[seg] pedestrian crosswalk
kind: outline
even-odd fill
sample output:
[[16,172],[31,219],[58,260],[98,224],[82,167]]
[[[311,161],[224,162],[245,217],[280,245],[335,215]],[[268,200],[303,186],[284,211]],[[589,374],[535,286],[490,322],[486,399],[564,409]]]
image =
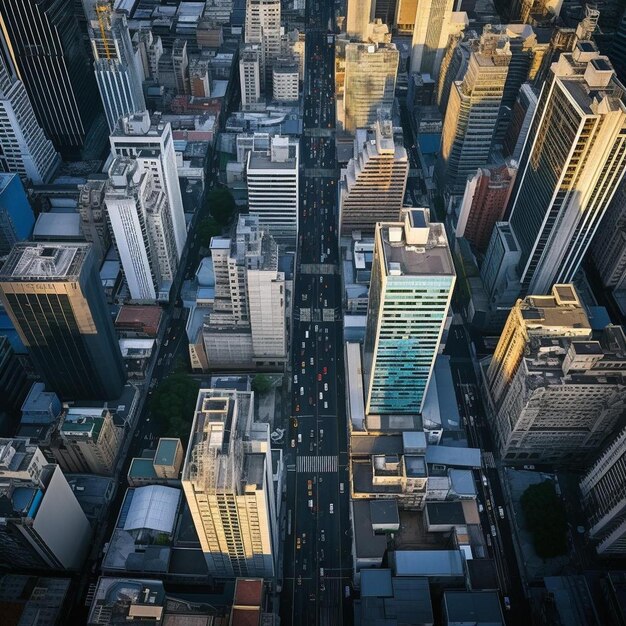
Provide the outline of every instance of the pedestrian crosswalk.
[[297,471],[300,472],[314,473],[321,472],[337,472],[337,456],[299,456],[297,459]]
[[483,462],[485,467],[488,468],[496,468],[496,465],[494,456],[492,452],[483,452]]

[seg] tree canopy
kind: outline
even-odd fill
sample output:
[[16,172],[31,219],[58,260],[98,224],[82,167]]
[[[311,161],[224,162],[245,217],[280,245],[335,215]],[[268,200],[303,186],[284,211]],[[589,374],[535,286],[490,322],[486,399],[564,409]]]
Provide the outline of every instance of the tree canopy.
[[251,386],[252,390],[256,393],[262,395],[266,393],[271,389],[272,385],[270,378],[267,376],[262,374],[258,374],[254,376]]
[[211,215],[217,223],[223,226],[229,223],[236,209],[236,204],[232,193],[226,188],[214,188],[209,193],[207,197],[206,204]]
[[212,216],[206,216],[200,220],[197,226],[196,231],[200,240],[200,246],[205,248],[209,246],[212,237],[221,235],[222,231],[222,228]]
[[567,553],[567,521],[564,506],[556,491],[552,481],[547,481],[529,486],[522,495],[521,502],[523,512],[527,526],[532,534],[534,547],[537,555],[545,559],[559,556]]

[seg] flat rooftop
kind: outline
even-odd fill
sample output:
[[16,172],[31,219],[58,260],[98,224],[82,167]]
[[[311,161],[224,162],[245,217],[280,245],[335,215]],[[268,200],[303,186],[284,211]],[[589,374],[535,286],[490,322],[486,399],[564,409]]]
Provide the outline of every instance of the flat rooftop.
[[81,243],[43,243],[39,244],[27,243],[19,243],[14,246],[0,272],[0,281],[19,281],[50,280],[55,279],[67,281],[77,279],[79,275],[85,259],[91,247],[91,244]]

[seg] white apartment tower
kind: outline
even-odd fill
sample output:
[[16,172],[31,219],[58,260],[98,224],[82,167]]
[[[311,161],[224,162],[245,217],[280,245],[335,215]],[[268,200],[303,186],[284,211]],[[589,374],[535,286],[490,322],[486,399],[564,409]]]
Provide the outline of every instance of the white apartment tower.
[[131,298],[137,301],[167,300],[176,273],[178,262],[174,237],[174,227],[164,191],[158,188],[151,166],[142,158],[116,157],[109,170],[109,181],[105,196],[105,202],[113,236],[123,267]]
[[48,183],[60,162],[60,158],[53,145],[39,125],[24,85],[19,79],[9,57],[5,58],[0,52],[0,172],[17,173],[24,183],[29,180],[36,184]]
[[256,576],[271,579],[275,577],[278,534],[278,525],[273,484],[269,424],[253,422],[253,393],[216,389],[202,389],[199,393],[182,475],[182,485],[206,561],[210,575],[219,579]]
[[95,75],[110,131],[113,131],[120,117],[140,112],[146,109],[143,91],[140,64],[136,58],[131,41],[125,14],[113,11],[111,0],[83,0],[85,11],[89,24],[89,32],[94,60]]
[[261,44],[261,83],[264,87],[271,79],[271,69],[273,62],[281,53],[281,0],[246,0],[245,34],[244,43]]
[[608,58],[599,54],[591,41],[578,41],[573,51],[561,54],[558,61],[551,66],[550,77],[543,87],[521,157],[519,171],[509,204],[510,222],[521,247],[522,255],[519,268],[523,293],[547,293],[554,283],[568,282],[574,277],[626,169],[626,100],[624,87],[617,79]]
[[393,124],[389,115],[381,113],[371,132],[358,131],[355,141],[355,156],[348,163],[342,174],[340,184],[340,221],[342,234],[348,235],[355,230],[373,232],[377,222],[389,222],[398,220],[405,195],[409,166],[406,150],[400,141],[395,141]]
[[380,109],[391,111],[395,95],[395,88],[399,59],[399,53],[395,44],[355,43],[350,43],[345,46],[345,71],[344,94],[344,125],[347,132],[354,133],[357,128],[366,128],[375,123]]
[[297,140],[284,136],[273,136],[268,151],[252,151],[248,153],[246,170],[247,178],[249,214],[258,216],[260,227],[270,233],[279,243],[292,244],[296,241],[298,230],[299,185],[299,145]]
[[436,79],[448,38],[454,0],[417,0],[414,30],[413,31],[410,67],[410,71],[430,75]]
[[449,308],[456,277],[453,262],[443,224],[429,222],[429,209],[406,209],[402,221],[377,223],[368,307],[364,348],[364,370],[366,393],[366,414],[414,414],[421,411]]
[[177,259],[181,258],[187,235],[183,205],[176,165],[176,159],[170,122],[162,122],[157,114],[151,119],[148,111],[142,113],[121,118],[118,122],[114,131],[110,136],[111,149],[113,156],[141,157],[146,166],[152,171],[155,188],[165,193],[173,227]]
[[440,160],[438,164],[438,176],[440,184],[444,184],[454,192],[463,194],[468,176],[475,174],[476,170],[488,164],[494,133],[497,125],[501,103],[508,72],[511,55],[508,37],[486,28],[480,39],[473,42],[469,63],[464,79],[452,84],[443,127]]
[[260,44],[245,44],[240,48],[239,66],[240,80],[241,102],[243,110],[248,110],[256,108],[261,101],[261,51]]

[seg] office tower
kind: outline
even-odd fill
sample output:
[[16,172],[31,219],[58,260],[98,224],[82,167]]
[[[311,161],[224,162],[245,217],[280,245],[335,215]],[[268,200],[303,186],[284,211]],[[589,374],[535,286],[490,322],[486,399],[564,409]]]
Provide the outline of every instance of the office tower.
[[626,285],[626,181],[623,180],[608,206],[606,213],[592,241],[591,254],[594,263],[604,287],[620,289]]
[[544,55],[541,66],[535,78],[534,87],[539,92],[550,75],[552,66],[558,59],[561,53],[566,52],[571,52],[574,48],[577,42],[576,29],[565,27],[556,27],[553,31],[548,48]]
[[388,222],[397,220],[402,207],[406,188],[409,166],[407,154],[401,140],[395,141],[393,124],[389,115],[381,112],[371,132],[358,132],[355,141],[355,156],[348,163],[346,169],[342,170],[340,185],[340,222],[342,234],[349,235],[354,229],[373,233],[377,222]]
[[189,60],[189,70],[190,94],[195,97],[208,98],[211,96],[211,77],[209,69],[209,60],[195,56]]
[[403,221],[376,224],[374,259],[372,269],[364,349],[367,414],[413,414],[421,410],[450,303],[455,280],[454,267],[443,224],[429,223],[428,209],[414,209],[405,211]]
[[479,168],[475,174],[467,180],[463,197],[460,208],[456,231],[456,236],[465,238],[473,244],[479,251],[484,252],[487,248],[495,223],[501,220],[505,211],[517,170],[516,164],[508,162],[495,166]]
[[131,299],[141,301],[168,300],[171,287],[177,272],[178,264],[173,220],[164,191],[160,187],[151,167],[151,162],[141,155],[134,159],[117,156],[112,163],[109,172],[109,182],[106,189],[105,198],[106,209],[114,240],[121,260]]
[[41,451],[27,439],[0,439],[0,500],[3,504],[2,515],[3,522],[0,526],[0,560],[14,568],[31,570],[48,569],[62,571],[69,570],[80,571],[88,552],[92,531],[89,523],[72,490],[58,465],[48,463]]
[[112,155],[135,157],[140,154],[146,167],[151,170],[156,189],[163,190],[166,195],[174,231],[174,236],[178,260],[182,254],[187,235],[180,184],[178,178],[171,126],[168,122],[162,122],[157,113],[152,120],[147,110],[143,113],[121,118],[110,138]]
[[125,369],[90,244],[40,244],[18,243],[13,249],[0,272],[0,298],[32,360],[48,388],[69,399],[115,399],[120,396],[125,379]]
[[275,575],[275,559],[277,551],[278,527],[272,472],[269,424],[254,422],[253,393],[218,389],[202,389],[199,393],[182,476],[182,485],[207,564],[209,575],[219,579],[256,576],[272,579]]
[[537,103],[537,96],[533,88],[529,83],[525,83],[521,87],[512,110],[510,121],[504,137],[503,146],[503,152],[506,156],[510,156],[514,161],[518,163],[530,129]]
[[359,128],[369,127],[376,122],[378,110],[383,109],[391,112],[395,95],[395,85],[399,60],[399,52],[394,44],[373,44],[351,43],[346,45],[345,50],[344,125],[346,131],[353,133]]
[[461,194],[465,187],[467,177],[474,174],[478,168],[485,166],[488,162],[511,57],[508,38],[486,27],[480,39],[473,42],[468,68],[463,81],[455,82],[452,86],[442,132],[441,154],[437,165],[439,184],[448,187],[451,192]]
[[586,314],[573,285],[554,285],[549,296],[530,296],[517,300],[508,317],[486,374],[487,383],[490,399],[495,407],[499,406],[519,367],[527,347],[534,338],[573,338],[587,341],[591,335],[591,328]]
[[518,368],[502,397],[492,424],[501,457],[506,462],[535,462],[584,467],[598,452],[601,446],[617,425],[626,408],[626,339],[620,326],[608,326],[599,341],[536,336],[527,344]]
[[614,67],[620,81],[622,82],[626,81],[626,11],[621,19],[616,31],[612,34],[612,39],[608,54],[612,64]]
[[363,42],[367,41],[368,26],[372,18],[372,0],[347,0],[346,7],[346,19],[345,26],[348,37],[352,40],[359,42]]
[[466,73],[471,51],[471,40],[464,40],[464,32],[458,32],[449,36],[448,41],[443,54],[437,81],[436,102],[440,112],[445,117],[451,90],[453,85],[457,81],[462,81]]
[[99,111],[94,78],[90,70],[86,52],[82,45],[72,3],[55,0],[14,0],[0,3],[1,37],[5,39],[4,49],[9,51],[19,77],[26,88],[35,114],[47,137],[51,139],[56,149],[64,156],[76,156],[82,147],[87,133]]
[[104,199],[107,180],[106,175],[99,174],[88,178],[79,188],[78,210],[81,220],[81,231],[86,241],[92,243],[98,264],[103,260],[111,242],[109,230],[106,219],[106,212]]
[[114,475],[116,462],[123,440],[124,429],[115,425],[111,414],[107,409],[87,407],[71,407],[64,412],[59,427],[59,436],[55,446],[51,446],[51,452],[64,472],[91,473],[101,475],[110,476]]
[[188,71],[189,62],[187,50],[187,40],[179,38],[174,41],[171,55],[174,74],[176,82],[176,92],[180,95],[186,95],[190,93],[189,82],[189,69]]
[[548,24],[554,21],[559,14],[564,0],[515,0],[514,7],[511,12],[511,19],[524,23],[533,21]]
[[250,151],[247,158],[246,173],[247,177],[249,214],[258,216],[260,228],[268,231],[279,243],[291,244],[295,243],[298,230],[299,184],[299,145],[296,139],[284,136],[275,136],[271,138],[269,151]]
[[246,44],[251,43],[260,45],[260,74],[262,87],[271,82],[271,67],[276,57],[280,55],[281,49],[281,5],[280,0],[246,0],[245,33],[244,40]]
[[160,36],[154,36],[151,29],[142,28],[134,37],[138,57],[138,61],[142,70],[142,74],[145,80],[158,80],[158,66],[160,58],[163,54],[163,48],[162,41]]
[[622,429],[583,476],[579,484],[582,497],[582,505],[586,512],[589,523],[589,537],[596,546],[597,553],[603,557],[623,558],[626,553],[626,482],[624,478],[626,471],[626,429]]
[[27,395],[31,385],[24,368],[18,359],[8,339],[5,335],[0,335],[0,420],[4,423],[3,413],[8,414],[9,418],[19,418],[21,407]]
[[547,293],[552,284],[570,281],[576,273],[610,201],[624,174],[626,162],[626,113],[624,88],[617,80],[608,59],[599,55],[592,42],[578,42],[573,53],[563,53],[552,67],[552,77],[542,91],[521,160],[517,179],[511,196],[509,220],[522,249],[520,272],[523,293]]
[[395,19],[398,8],[399,0],[373,0],[372,20],[376,19],[380,20],[391,28],[395,23]]
[[131,41],[125,14],[114,11],[110,0],[83,0],[84,8],[89,25],[88,29],[94,60],[94,71],[110,132],[113,131],[120,117],[140,112],[146,109],[143,91],[142,80]]
[[59,165],[60,159],[51,141],[47,138],[39,125],[24,84],[19,80],[11,58],[2,54],[2,42],[0,38],[0,172],[15,172],[25,181],[29,180],[35,184],[47,183]]
[[508,222],[495,222],[480,270],[480,275],[489,301],[492,325],[502,329],[511,309],[519,296],[519,279],[517,268],[521,254],[517,240]]
[[428,74],[436,79],[443,54],[448,38],[449,27],[453,5],[453,0],[418,0],[413,33],[410,66],[410,72],[415,73]]
[[241,101],[242,109],[247,110],[257,108],[261,102],[261,50],[259,44],[245,44],[240,48],[239,69],[240,81]]
[[397,0],[396,11],[393,22],[398,32],[405,34],[412,33],[415,27],[418,0]]
[[278,102],[297,102],[299,98],[299,82],[300,84],[298,64],[295,58],[278,58],[272,69],[272,77],[273,99]]
[[23,186],[17,174],[6,173],[0,173],[0,258],[6,257],[16,243],[28,239],[31,235],[35,221],[34,215]]
[[214,237],[211,242],[211,257],[215,279],[215,299],[203,327],[203,338],[206,356],[210,367],[234,368],[279,366],[284,362],[287,353],[286,334],[286,308],[285,275],[278,270],[278,249],[274,239],[260,228],[258,215],[243,216],[239,218],[234,238]]

